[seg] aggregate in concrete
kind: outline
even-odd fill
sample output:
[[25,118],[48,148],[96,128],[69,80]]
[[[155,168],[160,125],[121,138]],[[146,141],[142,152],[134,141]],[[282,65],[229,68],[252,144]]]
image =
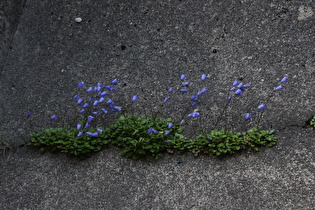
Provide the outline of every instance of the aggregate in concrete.
[[[171,98],[163,108],[162,117],[170,117],[178,121],[184,118],[186,122],[184,134],[189,137],[195,136],[200,128],[207,129],[231,127],[241,131],[248,129],[262,112],[256,109],[263,102],[266,106],[261,120],[262,128],[276,130],[279,140],[277,146],[256,153],[245,151],[235,156],[220,159],[206,156],[195,158],[190,155],[168,155],[151,162],[129,160],[120,156],[118,148],[111,148],[100,152],[86,160],[80,161],[65,155],[48,153],[42,154],[28,147],[22,147],[1,157],[0,197],[1,209],[310,209],[314,209],[315,166],[314,157],[314,130],[306,124],[314,114],[315,55],[314,46],[314,14],[315,4],[311,1],[213,1],[191,0],[167,1],[130,1],[120,0],[95,1],[27,0],[14,36],[11,49],[6,57],[0,77],[0,108],[2,137],[17,146],[29,140],[29,133],[50,127],[68,124],[75,126],[77,109],[76,101],[72,97],[76,94],[85,94],[77,86],[78,81],[85,81],[88,86],[93,86],[98,82],[109,85],[115,77],[119,80],[116,91],[110,92],[110,97],[124,108],[131,106],[136,112],[147,113],[157,109],[166,96]],[[186,115],[196,109],[190,106],[190,96],[207,87],[209,91],[201,97],[199,106],[202,122],[188,119]],[[235,96],[230,90],[234,79],[251,85],[242,96]],[[117,111],[98,120],[104,127],[120,116]],[[215,126],[227,100],[227,96],[233,96],[225,117]],[[185,81],[191,82],[187,95],[178,91],[182,88],[181,73],[187,76]],[[244,122],[245,113],[254,111],[258,112],[251,121]],[[274,91],[284,76],[289,78],[281,91]],[[131,105],[131,97],[136,94],[140,97],[137,104]],[[43,120],[55,114],[59,118],[52,122]],[[202,73],[210,76],[204,82],[200,78]],[[176,88],[175,93],[167,93],[170,87]],[[80,16],[81,22],[74,21]]]

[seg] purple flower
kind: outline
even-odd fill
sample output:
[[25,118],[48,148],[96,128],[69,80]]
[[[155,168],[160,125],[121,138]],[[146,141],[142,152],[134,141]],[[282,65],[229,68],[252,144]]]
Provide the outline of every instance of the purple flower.
[[91,96],[89,99],[90,102],[94,100],[93,96],[92,98]]
[[150,127],[147,132],[148,134],[155,133],[156,130],[151,127]]
[[115,78],[112,82],[113,85],[117,85],[118,84],[118,80]]
[[229,90],[231,91],[235,91],[236,89],[237,88],[233,87]]
[[77,128],[78,130],[81,129],[82,125],[83,124],[77,124]]
[[242,93],[241,89],[238,89],[235,93],[235,95],[242,95]]
[[89,115],[88,117],[88,121],[86,122],[90,123],[94,118],[93,116]]
[[93,92],[95,90],[91,87],[90,86],[87,90],[87,92]]
[[102,84],[101,83],[97,83],[96,87],[97,86],[98,87],[102,87]]
[[250,87],[250,84],[244,84],[243,87],[245,88],[246,87]]
[[79,97],[78,93],[77,95],[73,96],[73,99],[78,99]]
[[114,86],[110,85],[109,86],[105,86],[105,88],[111,91],[116,89]]
[[200,113],[198,112],[193,112],[189,114],[188,117],[193,117],[193,118],[201,116],[200,115]]
[[80,88],[84,86],[86,84],[82,81],[78,83],[78,88]]
[[85,108],[89,106],[89,105],[90,104],[86,103],[82,106]]
[[174,89],[173,88],[169,88],[168,92],[173,92]]
[[287,82],[288,80],[288,78],[287,77],[283,77],[283,80],[282,78],[281,83]]
[[105,109],[103,108],[101,109],[104,114],[108,113],[109,112]]
[[187,87],[191,84],[189,82],[184,82],[182,85]]
[[54,120],[58,118],[56,117],[58,116],[54,115],[52,116],[51,116],[50,120]]
[[186,75],[182,74],[180,78],[182,80],[184,80],[186,77]]
[[249,113],[247,113],[245,117],[245,120],[247,120],[251,118],[253,116]]
[[94,88],[94,91],[100,91],[102,87],[100,86],[98,86]]
[[107,91],[103,91],[103,93],[102,91],[100,95],[103,96],[107,95]]
[[91,137],[98,137],[98,133],[97,132],[95,133],[90,132],[86,132],[87,135]]
[[240,88],[244,87],[243,86],[243,83],[239,83],[237,87]]
[[185,121],[186,120],[181,120],[180,124],[183,124]]
[[83,113],[85,113],[85,109],[81,109],[80,111],[81,115]]
[[201,79],[201,80],[205,80],[207,78],[206,74],[202,74]]
[[97,132],[100,133],[104,132],[103,131],[102,129],[97,128]]
[[139,97],[135,95],[132,97],[132,101],[135,102],[138,98]]
[[167,97],[165,97],[164,102],[165,103],[170,99]]
[[180,90],[181,92],[186,93],[188,90],[185,88],[184,88]]
[[196,94],[198,95],[198,96],[203,94],[209,90],[205,88],[204,88]]
[[28,112],[27,117],[30,117],[32,114],[32,112]]
[[280,86],[276,87],[276,90],[282,90],[283,88],[281,84]]
[[92,112],[93,115],[97,115],[99,113],[97,112]]
[[77,137],[81,137],[83,135],[83,131],[80,131],[77,136]]
[[88,123],[86,123],[84,129],[86,129],[90,127],[90,124]]
[[121,111],[122,109],[122,108],[118,106],[114,106],[113,109],[117,111]]
[[229,102],[230,100],[231,102],[232,97],[230,96],[227,98]]
[[79,104],[81,104],[83,101],[80,97],[77,102]]
[[173,123],[171,121],[169,124],[168,122],[168,127],[169,129],[173,127]]
[[196,101],[198,100],[198,96],[194,95],[192,95],[191,100]]
[[113,100],[112,99],[108,99],[107,104],[111,106],[115,105],[114,104]]
[[103,98],[102,96],[99,100],[100,103],[104,102],[105,100],[104,96]]
[[260,110],[265,108],[265,106],[266,105],[262,104],[258,106],[259,111]]
[[235,86],[239,84],[239,83],[236,79],[233,83],[233,86]]
[[99,101],[97,100],[95,100],[93,104],[93,106],[95,106],[99,104]]
[[171,132],[168,130],[166,130],[165,133],[165,135],[169,135]]
[[198,104],[195,102],[194,102],[190,105],[195,106]]

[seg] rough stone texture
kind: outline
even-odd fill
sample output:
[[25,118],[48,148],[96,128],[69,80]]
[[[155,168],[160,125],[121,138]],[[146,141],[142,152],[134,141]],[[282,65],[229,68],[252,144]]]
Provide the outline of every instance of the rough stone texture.
[[[252,84],[242,97],[234,98],[226,120],[221,121],[217,127],[231,126],[239,130],[246,130],[250,125],[244,123],[245,113],[255,109],[259,104],[265,103],[267,107],[261,122],[264,129],[276,129],[279,140],[277,147],[265,149],[258,153],[241,153],[233,157],[218,159],[204,156],[196,159],[189,155],[177,156],[168,155],[153,162],[133,161],[120,157],[117,148],[105,150],[84,161],[79,161],[64,155],[47,153],[42,155],[37,151],[26,147],[18,148],[16,153],[10,153],[1,158],[0,179],[0,197],[1,209],[95,209],[99,208],[112,209],[314,209],[315,168],[314,157],[314,131],[304,124],[314,113],[315,56],[314,45],[314,15],[315,3],[311,1],[212,1],[192,0],[170,1],[125,1],[109,0],[105,1],[29,0],[26,4],[0,78],[0,125],[3,130],[2,137],[17,145],[29,140],[28,133],[66,123],[73,125],[77,122],[74,116],[76,105],[71,97],[79,92],[76,87],[78,81],[84,81],[93,87],[98,81],[108,85],[114,77],[120,80],[118,90],[111,97],[125,108],[133,94],[139,95],[139,106],[133,108],[139,112],[148,112],[151,108],[158,109],[157,104],[170,94],[166,92],[169,87],[180,88],[180,75],[185,73],[192,84],[188,94],[172,94],[162,116],[181,120],[190,104],[190,96],[206,86],[209,90],[203,97],[199,108],[203,117],[201,122],[188,120],[184,135],[195,136],[197,127],[212,129],[225,103],[231,83],[236,79]],[[273,93],[283,75],[289,78],[282,91]],[[55,124],[42,120],[53,114],[60,116]],[[101,122],[105,126],[119,115],[114,113]],[[200,81],[201,73],[212,74],[206,81]],[[83,22],[75,23],[76,17],[81,17]],[[177,159],[183,159],[183,164],[177,164]],[[29,111],[33,112],[32,117],[26,117]],[[268,99],[270,93],[275,96]]]
[[1,73],[5,60],[11,44],[14,35],[16,30],[16,28],[26,0],[1,0],[0,5],[0,73]]

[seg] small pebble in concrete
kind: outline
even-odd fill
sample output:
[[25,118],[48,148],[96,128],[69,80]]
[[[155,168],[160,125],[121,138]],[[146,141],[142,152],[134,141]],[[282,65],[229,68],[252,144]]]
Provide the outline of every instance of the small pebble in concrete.
[[82,22],[82,18],[78,17],[76,19],[75,17],[75,22],[78,23]]

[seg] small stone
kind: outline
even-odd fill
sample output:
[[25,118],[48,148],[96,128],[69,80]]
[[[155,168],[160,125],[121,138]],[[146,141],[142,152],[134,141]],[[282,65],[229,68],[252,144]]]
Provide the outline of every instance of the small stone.
[[75,22],[78,23],[82,22],[82,18],[78,17],[76,19],[75,17]]

